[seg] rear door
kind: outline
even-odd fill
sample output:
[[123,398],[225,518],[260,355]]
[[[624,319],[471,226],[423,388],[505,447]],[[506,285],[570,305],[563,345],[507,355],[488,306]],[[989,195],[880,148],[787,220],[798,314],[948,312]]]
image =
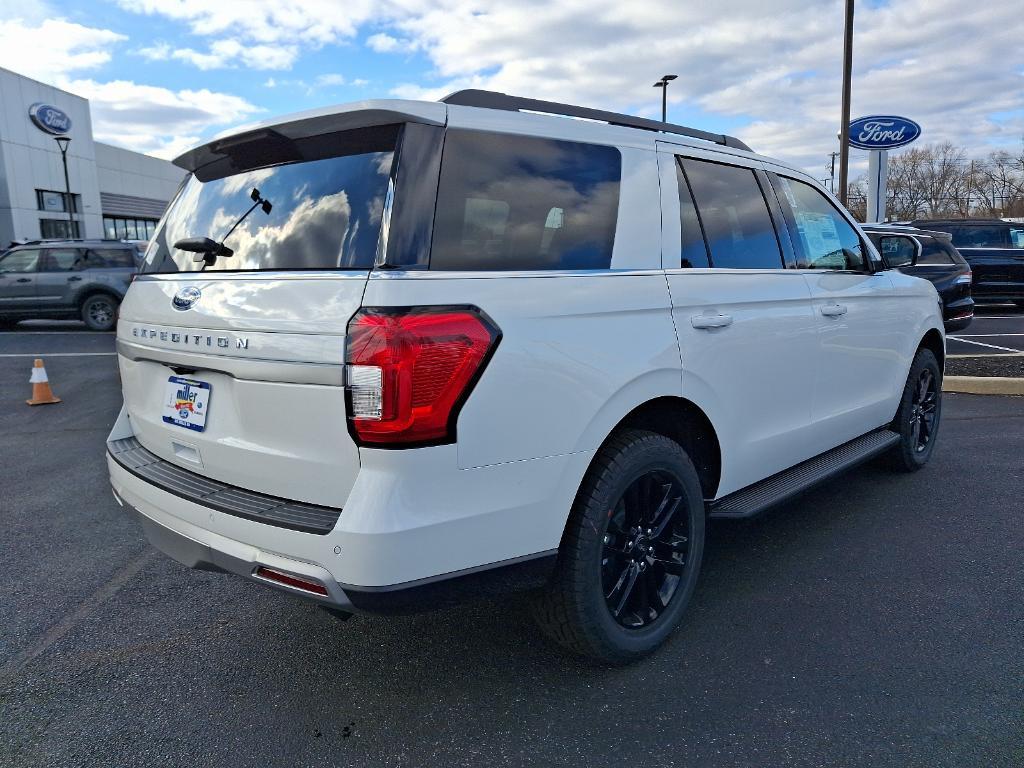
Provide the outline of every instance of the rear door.
[[40,309],[71,309],[74,305],[74,298],[77,294],[77,288],[85,281],[82,273],[85,257],[85,249],[73,247],[54,247],[44,249],[41,267],[37,280],[38,288],[37,293]]
[[891,281],[885,271],[873,271],[867,248],[853,224],[823,193],[808,182],[771,173],[772,184],[781,203],[797,254],[799,270],[810,289],[817,329],[818,347],[812,413],[817,444],[839,445],[890,421],[894,412],[893,399],[906,381],[902,351],[906,348],[909,331],[905,326]]
[[[342,507],[359,468],[358,451],[348,431],[343,383],[346,326],[360,304],[381,238],[399,126],[362,129],[355,138],[345,131],[304,140],[237,141],[225,152],[238,152],[225,167],[250,169],[225,175],[202,170],[185,184],[155,233],[142,270],[121,304],[117,340],[125,404],[136,437],[147,450],[190,471],[242,488],[293,500]],[[232,254],[212,256],[175,247],[182,239],[199,237],[222,241]],[[253,192],[270,206],[252,207]]]
[[808,286],[799,273],[785,266],[790,247],[784,227],[780,232],[773,222],[771,191],[759,165],[737,158],[734,165],[697,157],[677,157],[671,144],[659,146],[664,211],[664,260],[682,359],[684,395],[701,402],[718,429],[723,454],[720,496],[808,459],[817,449],[806,439],[812,415],[809,391],[815,376],[817,351],[816,327]]
[[0,258],[0,312],[10,312],[29,311],[36,309],[37,271],[41,256],[41,248],[25,248],[10,252]]

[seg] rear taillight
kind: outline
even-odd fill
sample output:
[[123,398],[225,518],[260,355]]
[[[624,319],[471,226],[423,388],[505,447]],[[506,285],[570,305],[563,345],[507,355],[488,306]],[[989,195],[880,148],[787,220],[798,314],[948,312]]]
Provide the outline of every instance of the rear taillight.
[[349,323],[346,345],[346,379],[349,422],[357,443],[382,447],[403,447],[451,442],[455,440],[455,424],[459,411],[500,339],[500,330],[476,307],[409,307],[405,308],[366,308],[359,310]]

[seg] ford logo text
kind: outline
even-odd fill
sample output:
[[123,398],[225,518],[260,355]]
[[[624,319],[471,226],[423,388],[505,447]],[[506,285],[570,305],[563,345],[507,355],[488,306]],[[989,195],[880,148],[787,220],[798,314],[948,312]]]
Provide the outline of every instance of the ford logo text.
[[895,116],[868,116],[851,121],[849,131],[849,144],[854,147],[869,150],[885,150],[904,146],[916,140],[921,135],[921,128],[917,123],[906,118]]
[[201,298],[201,290],[193,286],[189,286],[179,290],[172,299],[172,305],[175,309],[184,311],[189,309]]
[[69,116],[58,108],[42,103],[37,103],[30,106],[29,115],[31,120],[42,131],[55,135],[67,134],[71,129],[72,122]]

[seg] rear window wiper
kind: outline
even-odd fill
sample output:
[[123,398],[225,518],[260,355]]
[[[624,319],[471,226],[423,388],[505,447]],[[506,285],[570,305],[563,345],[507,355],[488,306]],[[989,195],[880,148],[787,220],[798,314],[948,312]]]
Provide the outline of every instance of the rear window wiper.
[[218,256],[229,257],[233,255],[234,251],[223,243],[234,231],[257,207],[261,207],[264,213],[269,215],[273,207],[271,202],[262,197],[258,189],[253,188],[249,197],[254,201],[252,206],[237,220],[219,241],[214,240],[208,237],[193,237],[181,239],[174,243],[174,248],[197,254],[193,258],[194,262],[204,262],[204,267],[214,264]]

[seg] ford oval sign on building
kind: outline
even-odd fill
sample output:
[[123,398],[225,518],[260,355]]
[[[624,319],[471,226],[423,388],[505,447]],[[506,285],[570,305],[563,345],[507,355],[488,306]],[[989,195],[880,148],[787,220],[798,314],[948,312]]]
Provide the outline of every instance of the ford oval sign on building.
[[867,150],[887,150],[904,146],[912,142],[920,136],[921,128],[916,122],[903,117],[887,115],[858,118],[849,124],[849,144],[854,147]]
[[31,120],[42,131],[55,135],[61,135],[70,132],[72,123],[70,117],[63,111],[53,106],[37,102],[30,107],[29,114]]

